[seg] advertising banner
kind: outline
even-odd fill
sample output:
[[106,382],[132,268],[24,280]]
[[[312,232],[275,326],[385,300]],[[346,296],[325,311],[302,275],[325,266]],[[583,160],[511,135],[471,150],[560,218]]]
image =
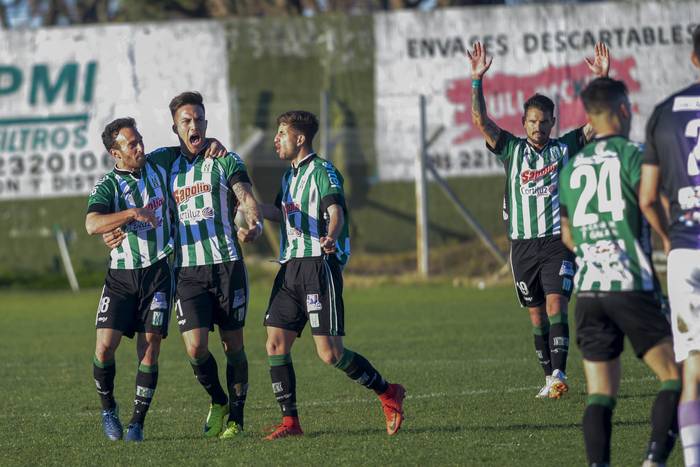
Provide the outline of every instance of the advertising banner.
[[115,118],[130,116],[136,119],[147,152],[162,146],[178,145],[168,105],[171,98],[183,91],[198,90],[204,97],[209,134],[229,146],[228,64],[224,29],[216,22],[184,22],[165,25],[152,24],[0,31],[0,200],[28,198],[74,196],[88,193],[99,178],[114,167],[114,161],[102,145],[101,134],[104,126]]
[[426,95],[428,138],[441,126],[445,130],[428,150],[430,159],[444,176],[475,176],[502,173],[502,168],[486,148],[482,136],[471,120],[471,69],[465,53],[476,40],[482,42],[494,62],[482,81],[489,116],[502,128],[518,136],[525,136],[521,121],[524,101],[535,93],[545,94],[555,102],[557,122],[552,137],[585,124],[585,115],[578,96],[592,76],[583,58],[592,57],[596,41],[608,43],[611,55],[611,77],[625,81],[629,89],[634,112],[631,139],[643,141],[645,123],[655,105],[670,94],[699,78],[690,61],[693,28],[700,23],[700,10],[696,1],[669,3],[638,2],[542,5],[533,6],[443,9],[427,13],[408,11],[375,15],[375,41],[376,143],[379,180],[408,180],[413,178],[414,161],[420,146],[419,95]]

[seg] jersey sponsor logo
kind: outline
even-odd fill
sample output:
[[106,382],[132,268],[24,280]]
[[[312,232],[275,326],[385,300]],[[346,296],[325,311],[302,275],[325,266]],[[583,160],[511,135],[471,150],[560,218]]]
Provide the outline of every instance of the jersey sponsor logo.
[[674,99],[672,110],[673,112],[686,111],[700,111],[700,97],[692,96],[679,96]]
[[[137,232],[149,230],[154,228],[149,222],[137,221],[133,221],[121,228],[127,233],[133,232]],[[157,227],[161,227],[163,223],[163,218],[157,218]]]
[[307,312],[317,311],[322,310],[323,306],[319,299],[319,294],[307,294],[306,298],[306,302]]
[[144,208],[148,209],[155,210],[159,208],[163,205],[164,201],[164,199],[159,197],[160,198],[155,198],[150,201],[149,202]]
[[163,325],[164,313],[161,311],[154,311],[152,317],[152,326],[158,327]]
[[300,206],[296,203],[292,201],[293,202],[287,203],[283,203],[283,207],[286,214],[288,215],[294,213],[301,212],[301,210]]
[[318,328],[320,325],[320,321],[318,313],[310,313],[309,316],[309,321],[312,328]]
[[165,292],[155,292],[149,308],[151,310],[160,310],[167,309],[167,300]]
[[108,179],[107,175],[104,175],[97,181],[90,194],[90,196],[95,196],[100,185]]
[[334,167],[330,162],[327,161],[322,164],[328,175],[331,187],[336,188],[340,188],[340,182]]
[[179,219],[183,222],[187,221],[192,222],[199,222],[205,220],[212,219],[214,216],[214,212],[213,208],[209,207],[205,207],[200,209],[190,209],[183,211],[179,213]]
[[554,163],[550,165],[541,169],[534,170],[528,169],[522,171],[520,175],[522,184],[534,182],[556,171],[559,163]]
[[677,198],[678,196],[678,202],[682,210],[687,210],[700,208],[700,186],[688,186],[688,187],[679,188]]
[[554,195],[557,190],[556,184],[550,184],[552,185],[538,186],[533,187],[521,186],[520,191],[521,195],[526,196],[544,197],[548,197]]
[[212,191],[212,187],[210,183],[198,182],[193,185],[180,188],[174,190],[173,195],[175,200],[177,204],[181,204],[193,197],[203,193],[208,193]]
[[559,273],[560,276],[573,276],[575,272],[573,262],[564,260],[565,261],[562,261],[561,267]]

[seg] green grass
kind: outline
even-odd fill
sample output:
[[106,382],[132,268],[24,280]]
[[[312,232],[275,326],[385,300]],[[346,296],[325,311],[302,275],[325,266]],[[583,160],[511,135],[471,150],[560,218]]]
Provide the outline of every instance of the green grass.
[[[527,316],[516,307],[512,289],[506,286],[479,290],[436,284],[346,289],[346,345],[367,357],[389,380],[404,383],[408,392],[405,408],[407,419],[399,435],[388,438],[377,398],[333,368],[324,366],[315,355],[308,330],[295,345],[293,356],[297,373],[300,416],[306,434],[303,438],[262,442],[262,428],[279,420],[279,410],[271,391],[261,323],[270,285],[264,282],[252,287],[252,303],[246,330],[246,348],[250,365],[250,391],[246,408],[246,437],[230,441],[202,439],[201,430],[209,401],[194,378],[175,325],[162,348],[158,389],[146,425],[146,442],[137,446],[107,442],[100,431],[98,398],[93,384],[91,365],[94,342],[94,316],[99,290],[89,290],[76,295],[65,292],[0,292],[0,357],[0,391],[3,409],[0,415],[0,465],[262,465],[510,465],[555,466],[584,465],[585,461],[580,422],[584,406],[584,383],[578,350],[572,348],[569,369],[572,391],[561,401],[543,401],[533,398],[543,379],[534,356]],[[645,366],[626,353],[623,360],[624,380],[614,420],[613,459],[616,465],[640,465],[649,433],[648,414],[658,386]],[[136,364],[134,343],[126,338],[117,352],[116,397],[121,404],[124,423],[130,415]],[[223,355],[214,338],[213,348],[223,378]],[[681,465],[680,449],[675,451],[669,465]]]

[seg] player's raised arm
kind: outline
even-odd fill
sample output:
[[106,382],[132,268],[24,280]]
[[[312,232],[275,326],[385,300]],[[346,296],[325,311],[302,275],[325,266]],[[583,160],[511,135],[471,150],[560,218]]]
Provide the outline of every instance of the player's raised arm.
[[660,236],[663,246],[664,251],[667,256],[671,249],[671,245],[667,227],[667,218],[659,196],[659,183],[660,177],[658,165],[646,164],[642,164],[638,196],[640,209],[652,228]]
[[[602,42],[597,42],[594,48],[594,56],[592,59],[588,57],[583,57],[591,72],[596,78],[603,77],[608,77],[610,65],[610,57],[609,50],[606,44]],[[589,122],[582,127],[586,143],[592,140],[595,135],[592,127]]]
[[487,57],[484,48],[481,43],[477,41],[474,45],[472,51],[467,51],[467,55],[471,66],[472,88],[472,122],[480,131],[484,137],[489,147],[494,147],[502,130],[488,116],[483,92],[482,83],[483,76],[488,70],[492,63],[493,57]]
[[263,220],[258,203],[253,194],[251,183],[241,181],[232,185],[232,189],[236,196],[242,208],[248,228],[238,228],[238,239],[244,242],[250,242],[255,240],[262,234],[263,228]]

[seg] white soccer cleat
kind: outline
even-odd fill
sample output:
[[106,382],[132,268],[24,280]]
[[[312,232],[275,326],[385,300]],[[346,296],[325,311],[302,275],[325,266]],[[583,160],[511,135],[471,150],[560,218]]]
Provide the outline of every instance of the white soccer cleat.
[[557,369],[553,371],[551,378],[551,383],[549,393],[549,398],[558,399],[562,397],[569,389],[568,380],[564,372]]
[[545,384],[539,391],[536,396],[536,398],[540,399],[549,398],[549,394],[551,385],[551,376],[546,376],[546,379]]

